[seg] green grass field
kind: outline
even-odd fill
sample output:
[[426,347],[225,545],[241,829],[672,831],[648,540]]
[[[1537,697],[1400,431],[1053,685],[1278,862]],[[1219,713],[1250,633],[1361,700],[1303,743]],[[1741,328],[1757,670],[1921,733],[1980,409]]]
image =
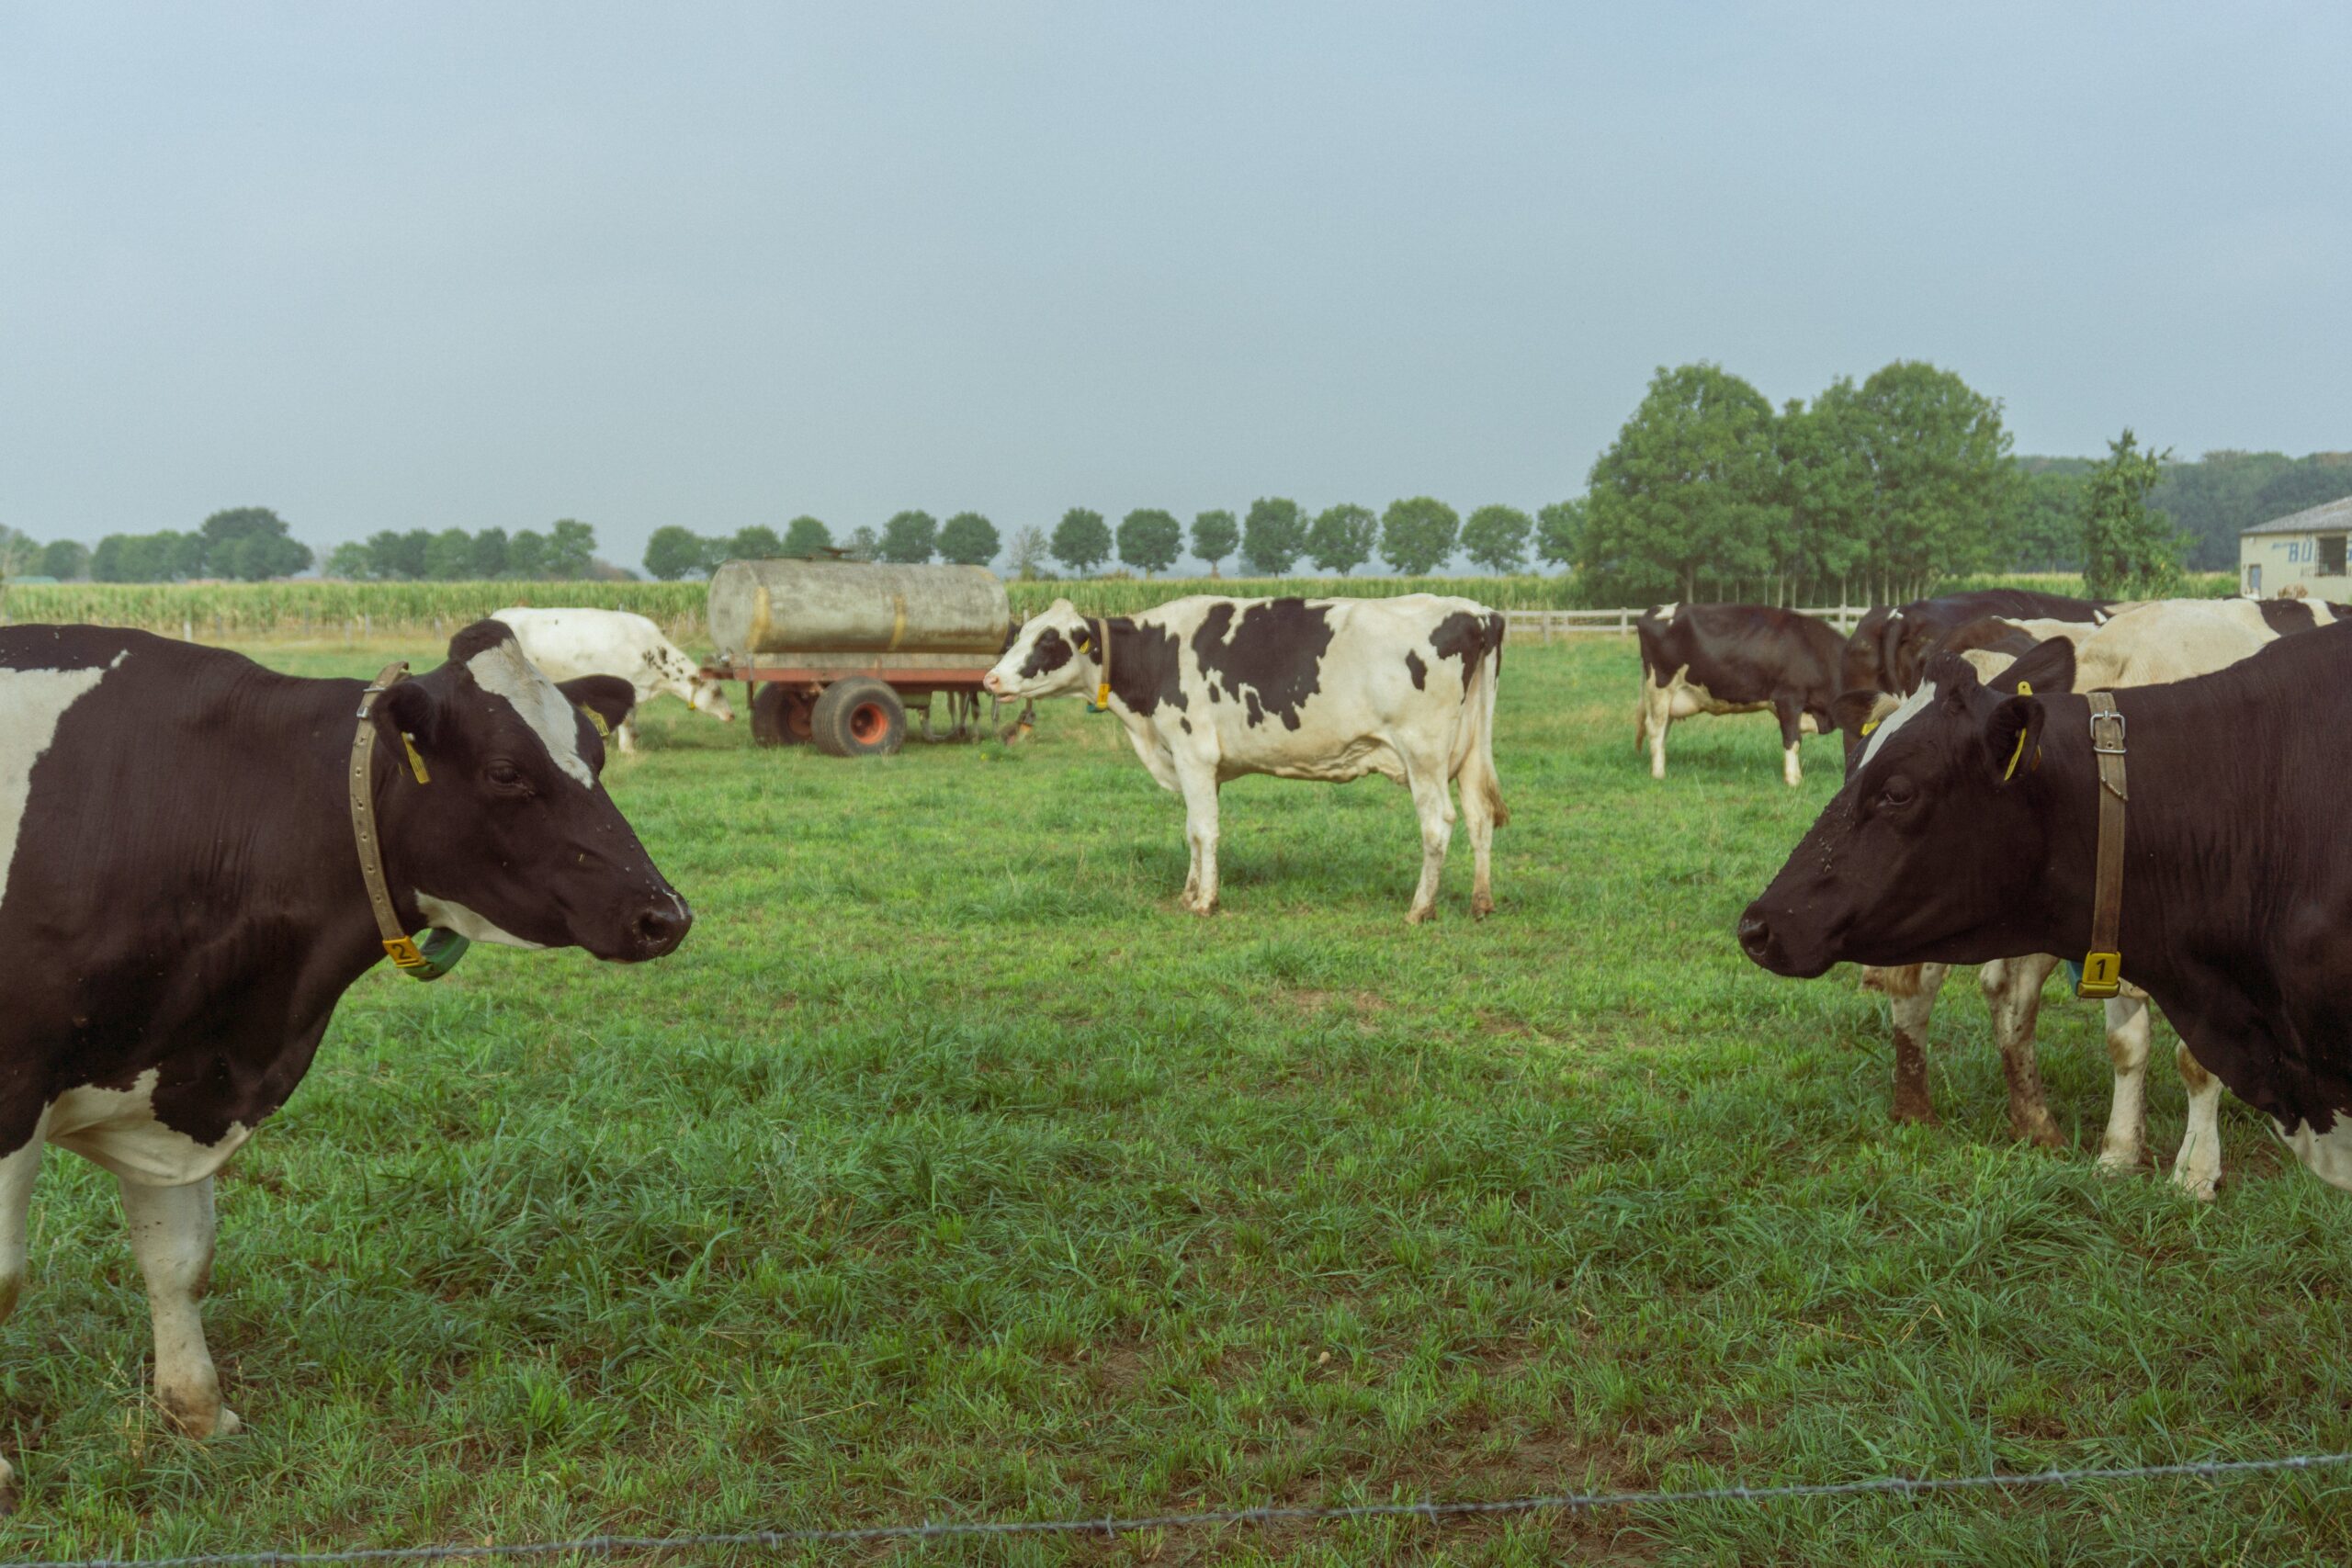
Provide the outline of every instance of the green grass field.
[[[224,1176],[211,1338],[245,1434],[208,1447],[168,1437],[144,1398],[148,1325],[109,1178],[56,1155],[34,1204],[33,1281],[0,1339],[1,1433],[28,1490],[0,1555],[221,1551],[1419,1498],[2260,1456],[2352,1447],[2352,1199],[2281,1163],[2251,1114],[2227,1111],[2229,1179],[2213,1206],[2090,1168],[2109,1089],[2095,1008],[2051,999],[2041,1034],[2052,1102],[2075,1144],[2059,1157],[2007,1145],[2000,1075],[1973,984],[1948,992],[1932,1059],[1944,1128],[1892,1126],[1883,1006],[1844,971],[1801,985],[1751,968],[1728,931],[1833,787],[1835,742],[1808,741],[1805,788],[1785,790],[1768,719],[1704,719],[1680,728],[1662,786],[1633,755],[1633,649],[1613,639],[1510,654],[1497,753],[1513,820],[1497,835],[1497,918],[1469,920],[1467,841],[1458,836],[1440,920],[1406,927],[1419,840],[1401,790],[1246,780],[1226,791],[1224,914],[1182,914],[1182,807],[1150,783],[1113,721],[1058,702],[1023,747],[913,747],[882,762],[768,751],[666,699],[646,714],[647,750],[609,770],[611,789],[699,918],[680,954],[643,968],[479,948],[451,979],[420,987],[379,968],[350,993],[306,1084]],[[908,1547],[862,1555],[928,1562],[2340,1562],[2352,1556],[2351,1476],[1521,1517]],[[303,673],[372,673],[383,652],[264,649]],[[2170,1156],[2182,1102],[2168,1069],[2154,1073],[2150,1145]]]

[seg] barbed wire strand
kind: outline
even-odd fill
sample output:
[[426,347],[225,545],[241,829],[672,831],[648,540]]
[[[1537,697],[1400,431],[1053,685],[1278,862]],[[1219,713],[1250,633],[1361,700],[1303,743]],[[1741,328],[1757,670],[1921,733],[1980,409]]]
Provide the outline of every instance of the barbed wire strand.
[[2165,1479],[2217,1479],[2267,1472],[2308,1472],[2352,1464],[2352,1451],[2252,1460],[2188,1461],[2157,1465],[2083,1468],[1949,1477],[1883,1477],[1848,1482],[1532,1495],[1497,1500],[1313,1506],[1270,1506],[1121,1517],[923,1522],[861,1527],[790,1529],[650,1537],[604,1535],[556,1541],[360,1548],[319,1551],[274,1551],[161,1557],[11,1561],[0,1568],[298,1568],[301,1565],[654,1553],[727,1548],[772,1548],[997,1536],[1095,1535],[1109,1537],[1158,1530],[1408,1517],[1435,1522],[1471,1517],[1838,1497],[1993,1490]]

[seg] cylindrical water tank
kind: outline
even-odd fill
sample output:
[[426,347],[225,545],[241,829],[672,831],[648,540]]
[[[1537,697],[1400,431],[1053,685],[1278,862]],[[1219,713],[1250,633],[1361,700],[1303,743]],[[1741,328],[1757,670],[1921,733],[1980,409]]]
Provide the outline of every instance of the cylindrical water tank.
[[714,573],[707,591],[708,627],[720,656],[739,661],[755,655],[795,653],[995,654],[1001,650],[1011,618],[1004,583],[985,567],[901,565],[797,558],[729,561]]

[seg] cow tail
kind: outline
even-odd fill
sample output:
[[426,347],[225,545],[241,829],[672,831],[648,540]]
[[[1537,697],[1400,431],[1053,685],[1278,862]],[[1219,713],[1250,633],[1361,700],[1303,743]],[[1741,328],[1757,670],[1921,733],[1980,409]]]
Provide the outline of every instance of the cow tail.
[[1504,801],[1493,759],[1494,716],[1502,660],[1502,645],[1506,626],[1505,618],[1498,615],[1490,617],[1491,656],[1482,660],[1474,677],[1471,752],[1476,775],[1473,785],[1482,791],[1496,827],[1507,825],[1510,816]]

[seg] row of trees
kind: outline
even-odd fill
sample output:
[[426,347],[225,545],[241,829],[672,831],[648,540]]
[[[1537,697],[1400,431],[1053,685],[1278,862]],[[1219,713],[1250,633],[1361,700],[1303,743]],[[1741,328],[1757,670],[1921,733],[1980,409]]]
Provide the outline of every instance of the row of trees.
[[1153,507],[1132,510],[1114,527],[1101,513],[1082,506],[1069,510],[1049,534],[1036,527],[1019,527],[1006,543],[988,517],[967,511],[939,524],[924,511],[901,511],[878,530],[860,526],[838,547],[827,525],[809,515],[795,518],[781,535],[762,525],[725,536],[705,536],[674,525],[655,530],[643,560],[649,574],[667,581],[707,574],[727,559],[809,556],[838,548],[852,558],[917,564],[935,559],[986,566],[1004,551],[1011,574],[1030,579],[1046,573],[1049,558],[1076,575],[1099,572],[1115,562],[1146,577],[1170,570],[1187,547],[1217,576],[1222,562],[1236,557],[1257,576],[1289,575],[1303,558],[1322,571],[1347,575],[1378,556],[1401,575],[1428,575],[1460,552],[1487,571],[1521,571],[1532,557],[1563,566],[1573,560],[1582,528],[1582,502],[1555,502],[1533,515],[1505,504],[1481,507],[1464,520],[1450,505],[1428,496],[1393,502],[1383,513],[1345,502],[1311,514],[1291,499],[1272,496],[1255,501],[1243,517],[1225,509],[1201,512],[1187,528],[1172,513]]
[[192,532],[167,530],[144,535],[108,534],[94,548],[66,538],[41,545],[17,531],[0,527],[0,578],[36,574],[68,581],[87,577],[97,581],[169,581],[205,578],[255,581],[292,575],[311,568],[313,552],[289,536],[287,524],[270,508],[243,507],[215,512]]
[[546,534],[526,528],[512,535],[494,525],[473,534],[457,527],[441,530],[379,531],[363,541],[345,542],[329,553],[323,575],[355,581],[398,581],[579,580],[612,573],[594,559],[595,536],[593,527],[575,519],[558,520]]
[[2143,452],[2128,431],[2076,491],[2030,479],[2014,459],[1999,405],[1951,373],[1922,362],[1896,361],[1859,384],[1842,378],[1809,402],[1794,399],[1778,411],[1747,381],[1708,362],[1657,370],[1640,405],[1592,468],[1582,541],[1574,557],[1594,602],[1635,603],[1664,597],[1905,601],[1949,577],[2010,568],[2025,558],[2073,555],[2068,564],[2099,572],[2096,592],[2143,591],[2177,577],[2178,538],[2145,501],[2167,455]]

